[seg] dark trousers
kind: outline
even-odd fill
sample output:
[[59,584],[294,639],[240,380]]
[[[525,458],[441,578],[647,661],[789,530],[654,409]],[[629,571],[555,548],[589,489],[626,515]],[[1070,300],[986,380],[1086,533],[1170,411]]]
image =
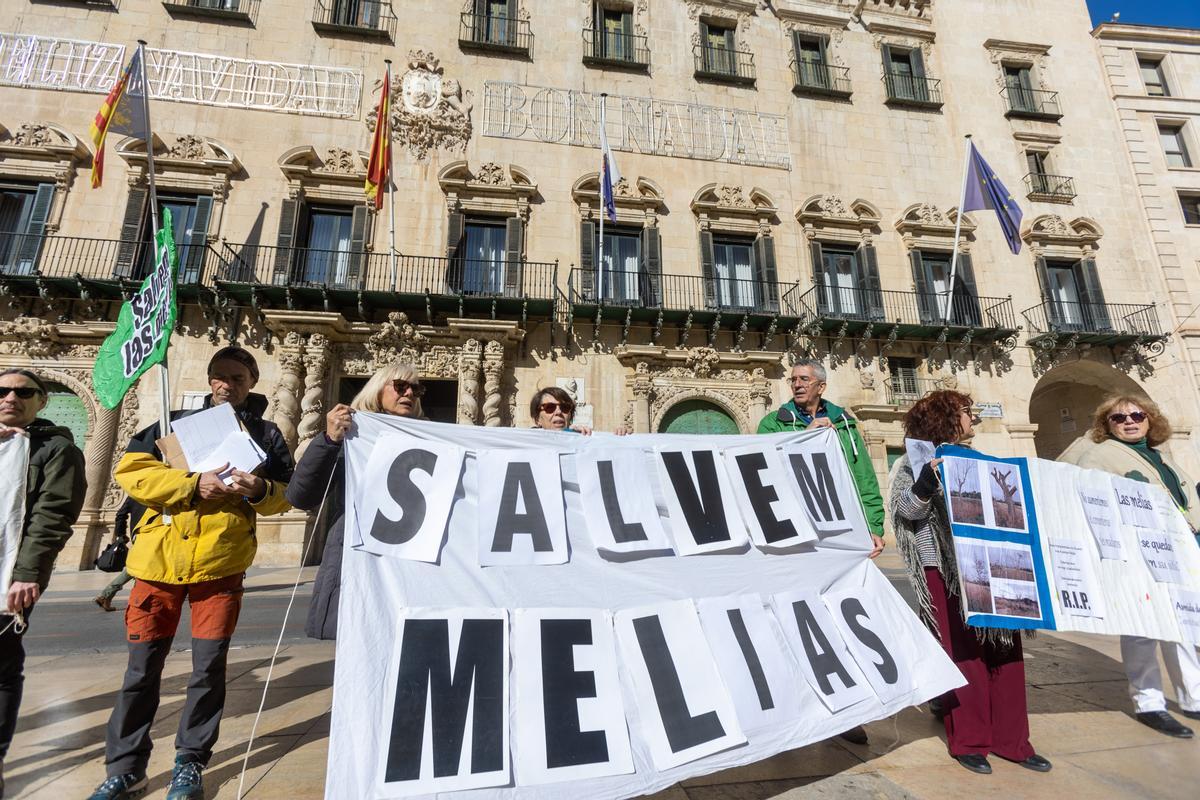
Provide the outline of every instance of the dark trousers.
[[1023,658],[1019,633],[1015,635],[1012,647],[1001,647],[982,643],[963,620],[958,599],[949,595],[942,575],[935,567],[925,567],[925,576],[942,645],[968,682],[943,697],[947,712],[944,718],[949,750],[952,756],[993,753],[1008,760],[1022,761],[1035,753],[1030,743]]
[[150,731],[159,705],[162,669],[172,643],[185,597],[192,605],[192,671],[175,741],[177,756],[207,764],[217,740],[226,694],[226,667],[229,644],[241,605],[242,575],[181,587],[138,580],[134,587],[126,613],[129,658],[125,677],[106,730],[106,774],[145,773],[152,749]]
[[[17,634],[13,616],[0,615],[0,627],[8,626],[0,636],[0,763],[6,757],[17,725],[19,709],[23,695],[25,651],[23,645],[23,630]],[[33,609],[32,607],[24,610],[24,617],[27,622]]]

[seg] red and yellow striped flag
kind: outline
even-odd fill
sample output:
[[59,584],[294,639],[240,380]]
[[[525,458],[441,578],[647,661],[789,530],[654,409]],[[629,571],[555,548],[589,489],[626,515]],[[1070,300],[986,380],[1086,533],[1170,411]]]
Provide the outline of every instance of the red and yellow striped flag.
[[92,188],[100,188],[102,181],[106,136],[110,130],[145,139],[149,139],[149,128],[144,109],[143,101],[135,103],[131,86],[135,78],[140,82],[136,93],[140,99],[142,81],[140,51],[133,56],[117,82],[109,93],[90,126],[90,135],[96,147],[92,170]]
[[385,188],[390,178],[391,153],[390,114],[390,68],[385,75],[377,111],[376,124],[365,184],[365,193],[373,202],[377,210],[382,208]]

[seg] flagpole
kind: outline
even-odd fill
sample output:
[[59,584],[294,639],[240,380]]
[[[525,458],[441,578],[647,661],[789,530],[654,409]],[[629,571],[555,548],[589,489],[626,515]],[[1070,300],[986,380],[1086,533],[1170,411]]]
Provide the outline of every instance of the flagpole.
[[[152,242],[156,243],[159,226],[159,219],[153,150],[154,146],[152,127],[150,122],[149,103],[150,87],[146,67],[145,47],[148,42],[138,39],[138,55],[141,74],[143,111],[147,127],[146,151],[149,198],[152,222]],[[170,411],[171,397],[167,355],[164,351],[163,359],[157,366],[159,382],[160,408],[160,434],[163,438],[171,433]]]
[[[387,179],[388,177],[389,229],[391,280],[391,288],[393,293],[397,292],[398,274],[395,239],[394,175],[393,171],[394,161],[392,149],[389,140],[386,144],[388,153]],[[387,86],[390,95],[392,79],[391,72],[391,59],[385,59]],[[387,124],[387,134],[390,141],[390,120],[377,120],[377,125]],[[388,106],[390,117],[390,96]]]
[[[604,184],[606,168],[605,156],[602,148],[602,168],[598,187],[599,231],[599,240],[597,270],[598,276],[598,287],[597,302],[602,304],[604,296],[604,228],[606,213],[604,205]],[[606,134],[605,121],[605,116],[607,93],[601,93],[600,128],[602,134]]]
[[944,323],[948,322],[951,315],[959,255],[959,251],[963,214],[962,210],[966,203],[967,183],[970,167],[971,146],[972,134],[966,134],[965,139],[965,150],[963,176],[960,200],[957,210],[951,266],[946,300],[942,317]]

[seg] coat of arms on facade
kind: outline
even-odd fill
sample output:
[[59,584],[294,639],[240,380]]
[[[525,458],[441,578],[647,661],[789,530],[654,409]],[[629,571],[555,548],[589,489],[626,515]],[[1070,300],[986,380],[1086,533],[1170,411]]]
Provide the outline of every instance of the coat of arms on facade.
[[[431,150],[442,149],[464,151],[472,132],[471,111],[471,92],[464,92],[458,81],[446,78],[438,60],[432,53],[420,50],[411,50],[408,59],[408,69],[392,90],[391,105],[392,139],[406,147],[416,159],[425,159]],[[373,113],[367,120],[368,127],[373,131],[376,123]]]

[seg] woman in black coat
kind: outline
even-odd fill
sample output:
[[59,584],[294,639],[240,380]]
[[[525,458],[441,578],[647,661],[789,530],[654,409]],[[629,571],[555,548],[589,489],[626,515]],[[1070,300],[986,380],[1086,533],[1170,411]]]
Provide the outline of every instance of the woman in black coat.
[[311,639],[336,639],[337,618],[344,536],[344,474],[343,442],[356,410],[410,417],[422,417],[420,399],[425,390],[414,366],[408,363],[396,362],[376,372],[349,405],[339,404],[328,413],[326,431],[314,437],[297,465],[286,494],[287,500],[296,508],[307,511],[320,509],[324,498],[324,510],[317,524],[325,526],[326,539],[321,564],[318,570],[306,625],[306,633]]

